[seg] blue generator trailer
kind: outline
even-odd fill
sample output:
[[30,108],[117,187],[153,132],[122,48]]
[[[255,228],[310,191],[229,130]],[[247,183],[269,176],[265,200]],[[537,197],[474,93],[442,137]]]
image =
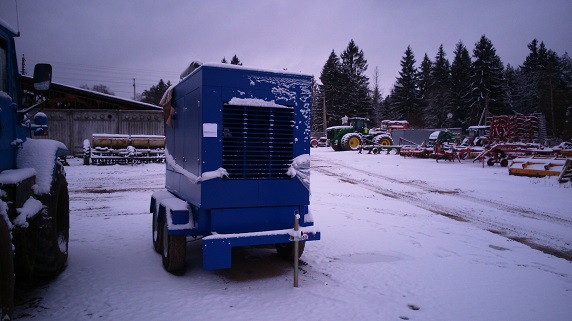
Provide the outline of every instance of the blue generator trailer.
[[166,189],[152,194],[150,208],[153,218],[153,242],[155,250],[161,254],[164,268],[171,273],[184,272],[187,238],[202,238],[203,270],[230,268],[232,247],[274,244],[280,256],[291,259],[302,254],[306,241],[320,240],[320,233],[313,225],[313,220],[309,211],[310,129],[312,90],[312,77],[295,73],[260,70],[219,63],[199,65],[168,91],[162,99],[166,124]]

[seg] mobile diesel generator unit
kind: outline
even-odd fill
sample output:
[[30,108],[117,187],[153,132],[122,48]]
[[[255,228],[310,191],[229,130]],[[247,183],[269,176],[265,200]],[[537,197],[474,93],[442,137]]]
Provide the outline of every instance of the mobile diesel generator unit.
[[320,232],[315,228],[309,211],[310,127],[312,88],[312,77],[293,73],[256,70],[238,66],[217,63],[200,65],[174,87],[170,88],[163,99],[166,124],[166,190],[156,192],[152,195],[150,210],[153,215],[153,242],[155,250],[161,254],[164,268],[170,272],[179,272],[185,269],[186,237],[202,237],[203,269],[210,270],[231,267],[231,247],[274,244],[280,256],[291,259],[296,251],[301,255],[306,241],[319,240]]

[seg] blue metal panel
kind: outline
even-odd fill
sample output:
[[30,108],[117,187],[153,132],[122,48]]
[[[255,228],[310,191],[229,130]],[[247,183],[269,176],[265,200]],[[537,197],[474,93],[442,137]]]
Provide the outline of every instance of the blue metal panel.
[[[199,68],[175,87],[173,95],[175,114],[172,128],[166,127],[167,149],[177,164],[176,168],[167,165],[166,186],[169,191],[195,207],[194,220],[196,228],[191,230],[174,230],[169,233],[206,236],[216,233],[230,234],[239,233],[263,233],[267,231],[280,231],[271,235],[249,235],[217,237],[203,241],[204,269],[230,267],[230,249],[235,246],[290,242],[289,233],[282,230],[292,230],[294,211],[301,214],[300,226],[311,226],[313,222],[304,222],[303,217],[308,212],[309,191],[297,177],[290,177],[287,172],[294,158],[309,152],[311,92],[311,76],[253,70],[222,65],[206,65]],[[229,104],[233,98],[272,102],[289,108],[261,106],[254,103]],[[229,177],[204,180],[199,179],[206,173],[215,172],[224,167],[229,173]],[[320,239],[318,232],[306,240]]]
[[12,101],[10,97],[6,95],[0,95],[0,172],[7,169],[14,169],[16,166],[16,148],[12,144],[15,138],[14,136],[15,132],[16,120],[15,104],[12,104]]
[[292,228],[294,224],[294,214],[300,212],[301,208],[297,206],[279,207],[276,206],[272,207],[233,208],[223,209],[215,209],[211,210],[211,228],[213,232],[225,234],[232,233],[237,233],[254,232]]
[[[250,246],[268,244],[287,243],[291,241],[290,234],[282,232],[283,233],[279,233],[264,235],[251,235],[247,234],[243,235],[238,234],[234,236],[225,236],[221,238],[211,238],[203,239],[203,269],[208,270],[222,269],[231,267],[232,253],[232,247],[245,246]],[[303,233],[303,241],[312,241],[319,240],[321,236],[320,232],[312,233]]]
[[22,127],[17,125],[17,108],[20,103],[20,95],[19,91],[20,85],[20,78],[18,73],[14,41],[14,37],[18,35],[0,23],[0,54],[2,54],[2,61],[6,64],[1,68],[5,68],[3,71],[2,83],[0,89],[3,93],[0,97],[0,171],[8,169],[12,169],[16,167],[16,146],[11,144],[17,139],[25,141],[27,132]]
[[210,208],[244,207],[263,206],[309,205],[309,192],[296,177],[284,180],[238,180],[216,179],[203,182],[201,184],[203,192],[203,207]]

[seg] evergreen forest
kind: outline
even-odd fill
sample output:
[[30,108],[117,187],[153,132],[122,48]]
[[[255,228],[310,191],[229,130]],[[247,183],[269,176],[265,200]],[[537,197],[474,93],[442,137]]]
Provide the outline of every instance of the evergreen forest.
[[319,80],[315,85],[312,115],[312,132],[323,132],[325,127],[340,125],[342,116],[368,117],[372,122],[371,126],[378,126],[382,119],[407,120],[412,128],[466,128],[473,125],[485,124],[488,116],[524,114],[542,114],[546,120],[547,134],[555,140],[572,140],[572,60],[567,53],[560,55],[546,47],[543,42],[533,39],[528,45],[529,52],[522,64],[518,66],[504,65],[491,41],[484,34],[470,52],[463,42],[457,43],[450,62],[441,44],[435,57],[424,55],[419,64],[411,47],[407,47],[400,62],[401,68],[395,83],[386,97],[382,97],[378,83],[379,74],[376,67],[371,82],[366,73],[368,66],[364,53],[352,39],[348,45],[339,55],[332,51],[322,69]]

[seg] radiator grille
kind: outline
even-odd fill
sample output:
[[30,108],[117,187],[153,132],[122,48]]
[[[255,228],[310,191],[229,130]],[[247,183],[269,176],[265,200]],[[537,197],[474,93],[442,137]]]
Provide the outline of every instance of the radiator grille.
[[229,174],[228,179],[281,179],[290,178],[287,173],[293,158],[294,121],[294,108],[276,108],[270,107],[225,105],[223,107],[222,164]]

